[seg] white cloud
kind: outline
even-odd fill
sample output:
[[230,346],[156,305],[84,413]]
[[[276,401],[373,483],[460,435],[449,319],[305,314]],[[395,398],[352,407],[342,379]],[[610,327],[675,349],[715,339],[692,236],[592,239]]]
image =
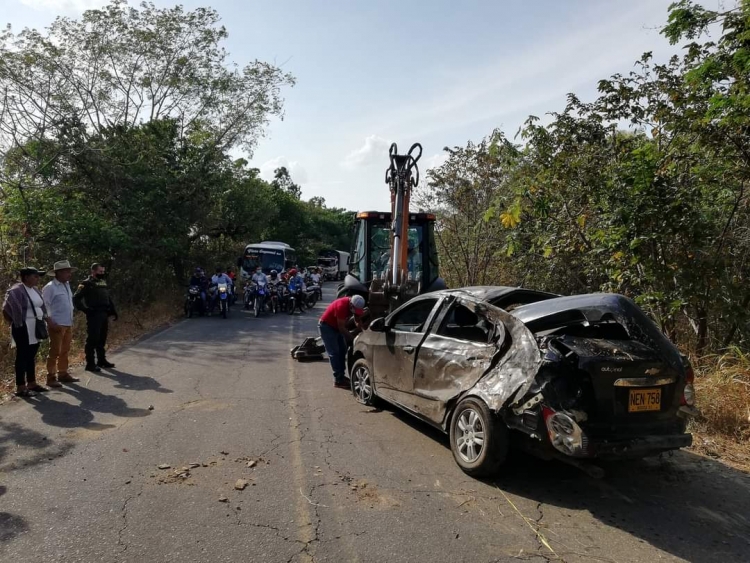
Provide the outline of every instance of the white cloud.
[[[506,117],[525,117],[530,112],[558,110],[564,106],[566,93],[572,91],[585,95],[595,89],[598,80],[618,71],[625,71],[646,50],[656,51],[657,55],[672,54],[676,49],[668,46],[666,40],[658,36],[657,32],[644,27],[643,21],[653,21],[654,14],[663,19],[665,6],[642,3],[631,9],[601,19],[601,24],[568,30],[553,37],[541,38],[532,48],[499,52],[495,60],[479,65],[466,65],[459,68],[449,67],[437,73],[438,85],[418,101],[401,103],[396,112],[389,105],[387,113],[369,115],[359,123],[352,124],[352,128],[368,131],[377,131],[396,137],[405,134],[418,139],[492,120],[499,126]],[[581,14],[589,20],[605,12],[604,6],[594,6]]]
[[100,7],[108,3],[108,0],[20,0],[21,4],[28,6],[36,10],[54,10],[59,11],[82,12],[86,10]]
[[384,167],[388,165],[388,150],[392,142],[376,135],[371,135],[365,138],[364,145],[358,149],[354,150],[342,161],[341,165],[346,168],[350,169],[378,164],[382,163]]
[[274,178],[274,171],[281,167],[286,167],[293,181],[298,184],[304,184],[310,181],[306,169],[297,161],[290,161],[284,156],[279,156],[265,162],[259,167],[261,178],[267,181],[272,181]]
[[426,158],[422,162],[420,168],[426,172],[431,169],[441,167],[448,159],[448,153],[442,152]]

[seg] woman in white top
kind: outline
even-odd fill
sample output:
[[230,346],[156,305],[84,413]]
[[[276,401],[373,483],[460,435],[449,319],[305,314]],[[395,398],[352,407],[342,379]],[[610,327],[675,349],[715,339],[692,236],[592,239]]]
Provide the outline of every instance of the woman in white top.
[[39,342],[36,336],[36,322],[46,322],[47,314],[42,295],[36,287],[43,272],[33,268],[23,268],[20,272],[21,282],[16,284],[7,292],[3,306],[3,316],[11,328],[11,333],[16,349],[15,373],[16,375],[17,395],[23,397],[35,396],[37,392],[43,392],[49,390],[36,382],[36,370],[35,361],[39,346]]

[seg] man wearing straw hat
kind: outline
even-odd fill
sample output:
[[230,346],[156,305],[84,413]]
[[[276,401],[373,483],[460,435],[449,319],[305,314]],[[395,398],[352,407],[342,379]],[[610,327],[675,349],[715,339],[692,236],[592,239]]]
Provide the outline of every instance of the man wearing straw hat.
[[62,387],[62,383],[70,383],[80,381],[68,373],[69,363],[69,352],[72,339],[73,317],[74,309],[71,290],[69,282],[73,272],[77,270],[71,266],[69,261],[65,260],[56,262],[53,269],[46,274],[55,278],[45,286],[42,293],[48,313],[48,328],[50,339],[49,353],[47,361],[47,386],[57,388]]

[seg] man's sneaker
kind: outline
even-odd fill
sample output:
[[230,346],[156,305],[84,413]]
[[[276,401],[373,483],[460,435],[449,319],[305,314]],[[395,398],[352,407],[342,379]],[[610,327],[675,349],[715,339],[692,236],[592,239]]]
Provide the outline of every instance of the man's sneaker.
[[86,365],[85,370],[85,371],[96,372],[101,372],[101,368],[95,365]]
[[105,360],[98,362],[98,366],[104,368],[114,368],[115,366],[115,364]]
[[350,389],[351,387],[351,383],[350,379],[345,377],[340,379],[335,380],[334,385],[334,387],[344,389]]

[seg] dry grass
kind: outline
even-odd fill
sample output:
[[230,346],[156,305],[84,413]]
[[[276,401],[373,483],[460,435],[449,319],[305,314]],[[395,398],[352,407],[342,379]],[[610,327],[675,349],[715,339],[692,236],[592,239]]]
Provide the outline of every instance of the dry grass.
[[706,357],[696,363],[696,399],[701,415],[692,425],[691,429],[695,435],[695,443],[693,449],[705,455],[725,459],[728,463],[750,470],[750,356],[735,348],[724,354]]
[[[181,316],[182,298],[167,297],[145,308],[120,308],[118,322],[110,322],[108,346],[111,351],[158,328],[174,323]],[[14,383],[13,366],[15,351],[10,348],[10,337],[7,325],[3,325],[4,329],[0,333],[0,403],[9,398],[15,387]],[[72,365],[82,365],[84,361],[83,347],[86,336],[85,318],[80,314],[76,314],[73,343],[70,356]],[[47,354],[47,344],[43,343],[37,358],[37,379],[43,384],[46,376],[44,365]]]

